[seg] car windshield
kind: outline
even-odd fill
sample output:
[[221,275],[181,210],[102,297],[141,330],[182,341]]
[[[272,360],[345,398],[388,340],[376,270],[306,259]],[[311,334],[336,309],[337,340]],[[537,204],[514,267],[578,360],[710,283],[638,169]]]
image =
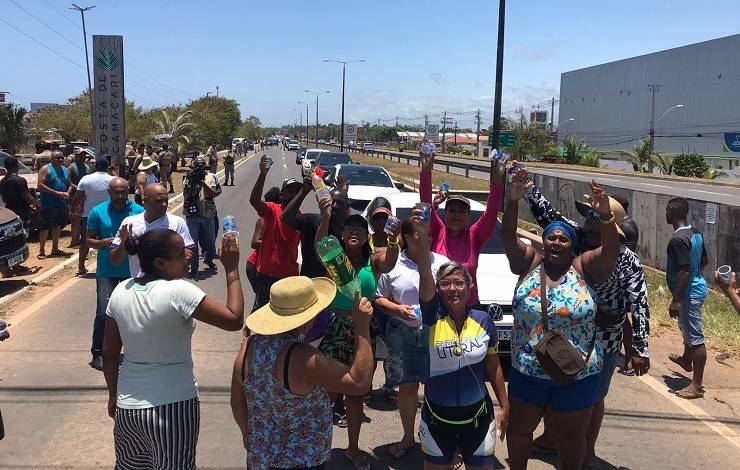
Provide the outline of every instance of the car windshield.
[[[497,223],[493,234],[489,240],[485,243],[481,249],[481,253],[486,254],[505,254],[500,230],[501,224]],[[404,208],[406,207],[396,209],[396,217],[402,220],[409,217],[413,208]],[[470,226],[474,223],[482,216],[483,212],[473,210],[470,214]],[[444,221],[445,212],[444,209],[438,209],[437,212]]]
[[321,152],[319,151],[311,150],[313,151],[307,151],[305,156],[306,160],[315,160]]
[[393,183],[389,176],[380,168],[365,167],[343,166],[340,170],[340,176],[346,181],[350,181],[352,186],[366,186],[389,187],[393,187]]
[[[19,169],[18,174],[31,174],[34,172],[31,170],[24,164],[20,161],[18,161],[18,163]],[[0,156],[0,167],[5,168],[5,160],[7,157],[3,154],[1,155]]]
[[339,164],[352,164],[353,162],[349,156],[345,154],[341,153],[323,153],[316,159],[316,165],[327,166],[333,166]]

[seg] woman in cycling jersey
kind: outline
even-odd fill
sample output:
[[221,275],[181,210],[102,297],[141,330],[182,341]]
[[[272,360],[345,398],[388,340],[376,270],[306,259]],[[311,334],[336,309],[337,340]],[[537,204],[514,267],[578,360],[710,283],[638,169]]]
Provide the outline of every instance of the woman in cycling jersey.
[[[601,341],[596,341],[596,306],[588,285],[600,284],[607,281],[613,272],[620,245],[617,228],[608,197],[595,182],[591,182],[591,195],[587,198],[601,222],[601,247],[576,257],[573,248],[578,245],[578,235],[570,225],[560,221],[551,222],[543,231],[543,254],[539,253],[533,246],[524,244],[516,235],[519,200],[533,184],[527,177],[527,171],[522,169],[512,179],[509,189],[509,197],[502,221],[502,237],[512,272],[520,276],[512,303],[514,319],[512,334],[512,370],[509,376],[509,394],[511,409],[507,443],[510,467],[514,470],[526,469],[534,431],[548,406],[552,411],[557,432],[561,467],[565,470],[582,470],[587,450],[586,434],[594,405],[599,399],[599,380],[603,354]],[[548,329],[561,332],[583,358],[585,364],[569,384],[555,382],[534,352]],[[545,290],[546,318],[542,314],[543,286]]]
[[[432,272],[431,257],[423,257],[419,260],[420,288],[419,294],[423,323],[429,333],[429,377],[426,382],[419,432],[426,470],[448,470],[458,448],[467,469],[493,469],[496,425],[494,419],[493,406],[486,388],[486,380],[494,384],[499,365],[496,328],[488,313],[466,307],[473,285],[471,274],[462,264],[454,262],[445,263],[438,269],[436,282]],[[431,242],[428,230],[416,230],[414,236],[418,238],[420,249],[429,251]],[[506,395],[495,391],[503,410],[508,410],[508,401]],[[412,220],[419,225],[419,211],[415,210]]]

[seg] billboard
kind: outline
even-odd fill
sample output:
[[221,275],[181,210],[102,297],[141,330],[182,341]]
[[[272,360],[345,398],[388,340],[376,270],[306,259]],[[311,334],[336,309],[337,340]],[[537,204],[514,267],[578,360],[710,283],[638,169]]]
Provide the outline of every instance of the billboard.
[[93,88],[93,139],[97,155],[112,154],[112,162],[118,165],[125,163],[125,107],[124,84],[123,49],[123,36],[105,35],[93,35],[93,51],[94,71],[92,84]]

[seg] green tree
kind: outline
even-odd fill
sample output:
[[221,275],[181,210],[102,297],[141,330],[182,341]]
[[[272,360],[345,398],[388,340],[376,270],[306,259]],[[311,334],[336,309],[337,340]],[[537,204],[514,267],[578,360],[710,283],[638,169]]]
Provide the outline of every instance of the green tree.
[[259,139],[262,135],[262,124],[260,119],[254,115],[250,115],[240,126],[237,135],[241,137],[254,140]]
[[215,142],[223,147],[230,148],[231,142],[241,124],[241,117],[237,101],[222,97],[204,97],[190,102],[184,110],[192,112],[192,119],[197,127],[197,145],[204,148]]
[[666,155],[655,153],[652,157],[653,164],[658,167],[661,173],[665,175],[671,175],[673,172],[673,162],[671,158]]
[[6,148],[11,154],[15,154],[23,143],[26,131],[25,127],[24,118],[26,114],[26,109],[22,107],[11,105],[0,105],[0,148]]
[[703,156],[695,153],[689,154],[680,154],[673,159],[673,174],[677,176],[703,178],[709,169],[709,166],[706,162]]
[[77,96],[68,99],[67,104],[48,108],[31,115],[31,127],[30,132],[40,137],[48,130],[55,130],[67,141],[82,140],[91,142],[92,138],[89,94],[85,90]]
[[556,159],[558,156],[557,148],[551,142],[549,133],[543,127],[536,124],[530,124],[516,131],[517,141],[514,146],[507,148],[512,157],[522,160],[528,159],[543,160],[549,160]]
[[654,160],[654,155],[651,151],[650,138],[645,138],[633,147],[633,150],[626,153],[626,160],[632,164],[634,171],[639,172],[649,172]]
[[160,110],[161,118],[155,121],[158,133],[161,138],[167,142],[176,155],[185,152],[188,148],[192,140],[191,137],[193,130],[196,126],[192,120],[192,112],[188,111],[183,112],[178,115],[171,114],[165,109]]

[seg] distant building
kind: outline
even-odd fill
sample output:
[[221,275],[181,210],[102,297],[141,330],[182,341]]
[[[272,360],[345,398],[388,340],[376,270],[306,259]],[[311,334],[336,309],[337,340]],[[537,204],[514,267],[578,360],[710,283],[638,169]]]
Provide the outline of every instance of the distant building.
[[661,153],[676,154],[694,152],[710,157],[714,167],[732,168],[740,162],[740,90],[738,83],[740,77],[740,34],[694,44],[563,73],[561,78],[559,120],[574,118],[559,130],[559,141],[570,135],[584,138],[589,145],[597,149],[613,153],[631,150],[634,145],[649,134],[654,99],[655,150]]
[[30,106],[30,112],[36,112],[49,108],[53,107],[60,106],[59,104],[55,103],[34,103],[32,102]]
[[531,111],[530,114],[530,123],[536,124],[544,128],[549,124],[548,117],[548,111]]

